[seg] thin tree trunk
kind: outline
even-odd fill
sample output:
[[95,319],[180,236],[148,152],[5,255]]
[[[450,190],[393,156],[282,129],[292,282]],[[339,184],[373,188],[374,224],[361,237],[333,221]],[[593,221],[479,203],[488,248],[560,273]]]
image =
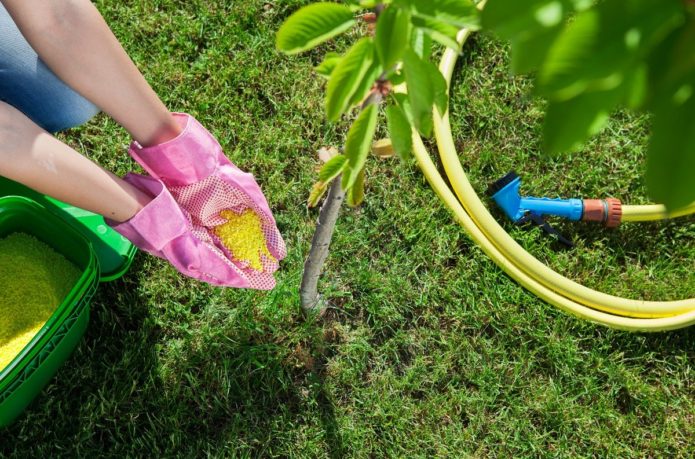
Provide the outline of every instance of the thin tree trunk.
[[305,263],[300,291],[301,305],[305,316],[324,312],[325,306],[318,295],[318,281],[322,272],[324,264],[328,255],[330,245],[341,206],[345,198],[345,193],[341,186],[341,174],[332,181],[327,197],[320,210],[316,229],[312,239],[310,251]]
[[[305,262],[302,280],[300,288],[300,299],[303,312],[307,316],[321,314],[325,311],[325,304],[318,293],[318,281],[323,270],[323,266],[329,253],[329,249],[339,212],[346,194],[341,185],[342,174],[339,174],[332,182],[326,199],[320,210],[316,229],[313,237],[309,254]],[[360,110],[364,110],[370,104],[379,104],[384,97],[377,85],[361,104]],[[382,81],[383,75],[378,80]]]

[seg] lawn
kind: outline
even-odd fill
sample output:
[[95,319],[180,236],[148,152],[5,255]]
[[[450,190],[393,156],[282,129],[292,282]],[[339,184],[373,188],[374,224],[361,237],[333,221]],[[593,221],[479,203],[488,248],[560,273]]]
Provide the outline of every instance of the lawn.
[[[328,49],[343,50],[344,41],[298,57],[283,56],[274,49],[274,34],[284,19],[306,1],[98,1],[97,5],[119,39],[171,110],[191,112],[218,137],[231,160],[257,177],[267,195],[290,250],[273,292],[216,289],[184,278],[164,262],[140,253],[125,278],[101,286],[93,302],[89,331],[76,352],[18,422],[0,433],[0,456],[17,457],[445,457],[694,457],[695,445],[695,329],[657,334],[631,334],[580,321],[537,299],[506,276],[471,241],[438,200],[413,162],[369,159],[366,204],[342,214],[321,288],[334,305],[323,321],[305,322],[299,310],[298,283],[317,215],[304,204],[315,175],[315,150],[324,145],[340,145],[347,123],[328,124],[323,114],[322,83],[310,70]],[[475,36],[467,43],[456,73],[452,95],[452,126],[462,161],[478,191],[513,168],[524,177],[524,191],[534,195],[601,197],[611,194],[631,204],[648,202],[642,176],[649,124],[647,117],[616,113],[606,130],[579,153],[548,160],[539,153],[543,103],[533,97],[528,79],[509,76],[508,47],[489,36]],[[577,243],[573,250],[561,250],[542,235],[506,224],[508,231],[532,253],[571,279],[612,294],[652,300],[695,297],[695,217],[665,223],[627,224],[614,231],[581,224],[558,226]],[[85,126],[60,135],[62,139],[120,175],[136,167],[126,154],[127,132],[102,115]]]

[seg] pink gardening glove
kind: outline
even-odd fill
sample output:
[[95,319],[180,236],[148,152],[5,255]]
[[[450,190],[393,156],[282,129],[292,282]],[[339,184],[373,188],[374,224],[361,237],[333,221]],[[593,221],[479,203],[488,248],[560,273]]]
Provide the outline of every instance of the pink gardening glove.
[[154,199],[129,220],[122,223],[106,220],[108,224],[142,250],[168,261],[182,274],[214,285],[247,288],[272,288],[275,284],[270,282],[261,286],[256,286],[246,272],[230,261],[218,247],[199,237],[193,227],[190,215],[179,206],[161,181],[150,177],[130,173],[123,179]]
[[278,268],[278,261],[286,257],[286,248],[264,195],[251,174],[243,172],[227,159],[215,138],[192,116],[181,113],[174,113],[183,131],[178,137],[158,145],[144,148],[134,141],[129,150],[131,156],[152,176],[162,181],[180,207],[190,214],[194,233],[203,241],[216,246],[244,273],[252,288],[269,289],[275,285],[273,274]]

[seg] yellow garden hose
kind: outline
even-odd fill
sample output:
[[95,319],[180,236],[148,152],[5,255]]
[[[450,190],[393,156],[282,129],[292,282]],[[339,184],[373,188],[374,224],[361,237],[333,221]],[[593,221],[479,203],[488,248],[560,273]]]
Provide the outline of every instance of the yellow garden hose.
[[656,204],[652,205],[622,205],[622,221],[631,222],[654,221],[669,218],[674,218],[689,215],[695,213],[695,203],[691,203],[690,205],[672,212],[668,212],[664,206]]
[[[418,133],[413,131],[414,154],[429,183],[458,221],[490,258],[519,283],[547,302],[582,318],[616,328],[637,331],[657,331],[681,328],[695,323],[695,298],[675,301],[646,301],[623,298],[596,291],[575,282],[554,271],[527,252],[497,223],[480,199],[468,180],[457,155],[451,132],[448,113],[441,115],[435,108],[434,117],[435,135],[440,157],[447,176],[456,194],[451,191],[435,167]],[[623,221],[646,221],[695,213],[695,203],[677,213],[668,215],[663,205],[623,206]],[[447,49],[441,60],[440,69],[449,86],[458,54],[455,50]],[[471,33],[464,29],[458,35],[458,41],[462,45]]]

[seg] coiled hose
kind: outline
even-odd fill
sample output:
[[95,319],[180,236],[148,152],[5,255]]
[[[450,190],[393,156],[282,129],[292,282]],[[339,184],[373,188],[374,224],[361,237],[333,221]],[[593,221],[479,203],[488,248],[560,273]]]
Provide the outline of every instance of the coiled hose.
[[[448,112],[442,115],[434,108],[434,131],[440,158],[454,193],[449,188],[433,163],[420,135],[413,129],[413,151],[419,166],[434,190],[471,237],[495,263],[520,284],[547,302],[581,318],[617,329],[654,332],[682,328],[695,323],[695,298],[673,301],[647,301],[624,298],[603,293],[581,285],[557,273],[527,252],[503,229],[489,212],[471,185],[458,158],[451,131]],[[662,205],[623,206],[623,221],[647,221],[692,214],[695,210],[695,202],[687,207],[669,215]],[[454,67],[459,53],[448,47],[442,57],[439,68],[450,87]],[[461,47],[472,31],[464,28],[458,33],[457,40]]]

